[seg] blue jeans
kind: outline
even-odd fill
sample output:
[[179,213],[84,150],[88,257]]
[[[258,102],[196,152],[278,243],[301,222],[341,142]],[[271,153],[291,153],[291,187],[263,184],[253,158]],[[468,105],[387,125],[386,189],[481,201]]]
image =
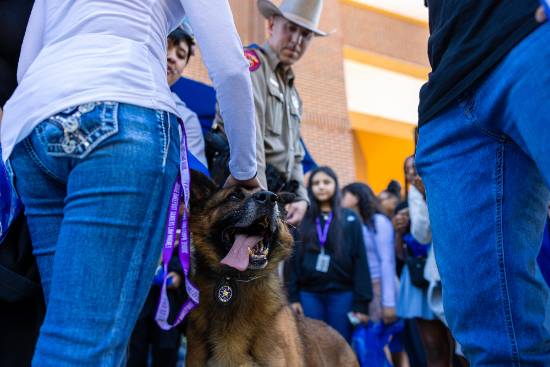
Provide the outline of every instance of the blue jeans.
[[486,78],[483,82],[438,116],[421,127],[416,157],[417,168],[425,183],[436,257],[442,279],[444,310],[451,329],[473,366],[550,366],[550,332],[543,326],[548,288],[536,274],[536,257],[539,252],[549,199],[550,175],[550,67],[550,24],[546,24],[535,31],[514,48]]
[[340,333],[349,343],[351,339],[353,329],[347,315],[348,312],[352,311],[353,294],[351,291],[333,292],[317,293],[300,291],[300,300],[305,316],[325,322]]
[[120,103],[104,102],[68,110],[39,124],[27,138],[17,145],[10,159],[15,173],[15,186],[24,204],[33,245],[47,302],[47,310],[32,365],[59,367],[69,366],[112,367],[121,365],[132,329],[150,288],[154,272],[159,260],[171,187],[178,173],[179,151],[179,137],[177,119],[168,113]]

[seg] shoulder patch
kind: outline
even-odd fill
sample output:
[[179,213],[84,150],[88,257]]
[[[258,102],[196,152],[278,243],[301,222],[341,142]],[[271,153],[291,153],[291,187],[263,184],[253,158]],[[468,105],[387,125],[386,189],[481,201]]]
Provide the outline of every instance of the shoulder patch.
[[249,71],[252,72],[256,71],[260,66],[261,65],[260,58],[256,52],[255,50],[249,49],[245,49],[244,51],[244,55],[248,61],[249,63]]
[[351,215],[348,215],[347,217],[347,221],[350,222],[354,222],[356,220],[355,216]]

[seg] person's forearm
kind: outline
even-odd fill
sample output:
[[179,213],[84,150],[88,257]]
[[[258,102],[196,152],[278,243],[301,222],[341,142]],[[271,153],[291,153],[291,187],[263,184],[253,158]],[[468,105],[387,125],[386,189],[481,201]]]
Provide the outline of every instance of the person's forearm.
[[427,205],[420,192],[415,188],[413,186],[409,192],[409,196],[410,226],[411,233],[416,240],[421,243],[430,243],[432,239],[431,227]]
[[216,91],[224,126],[230,145],[230,157],[229,168],[232,174],[236,179],[243,180],[250,179],[256,175],[256,158],[254,106],[248,61],[244,57],[243,48],[234,24],[232,14],[227,0],[181,0],[198,42],[204,62],[208,70],[210,78]]

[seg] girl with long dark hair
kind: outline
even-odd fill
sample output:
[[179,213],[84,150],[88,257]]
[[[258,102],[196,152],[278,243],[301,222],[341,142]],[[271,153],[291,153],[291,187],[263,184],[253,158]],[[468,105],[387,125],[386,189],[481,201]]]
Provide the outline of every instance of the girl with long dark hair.
[[343,188],[342,206],[353,210],[360,215],[363,222],[363,235],[368,259],[370,274],[373,283],[374,299],[370,306],[370,318],[374,321],[382,320],[386,323],[391,323],[397,320],[395,314],[397,285],[395,267],[394,230],[391,221],[382,213],[382,209],[370,187],[362,183],[352,183]]
[[[373,299],[369,306],[369,317],[374,322],[382,322],[387,325],[397,321],[396,310],[398,288],[396,272],[394,237],[394,230],[391,220],[384,214],[385,210],[380,203],[369,186],[363,183],[358,182],[347,185],[343,189],[342,206],[354,210],[362,218],[364,240],[372,282],[373,294]],[[398,338],[394,336],[389,346],[392,353],[392,359],[395,366],[409,366],[408,359]]]
[[369,303],[372,298],[372,289],[366,253],[364,247],[361,220],[353,211],[341,207],[338,180],[334,171],[328,167],[319,167],[312,172],[307,187],[311,205],[300,227],[301,241],[297,245],[290,285],[290,300],[295,311],[312,318],[324,321],[342,334],[350,342],[352,331],[352,325],[349,320],[348,313],[362,322],[368,321]]

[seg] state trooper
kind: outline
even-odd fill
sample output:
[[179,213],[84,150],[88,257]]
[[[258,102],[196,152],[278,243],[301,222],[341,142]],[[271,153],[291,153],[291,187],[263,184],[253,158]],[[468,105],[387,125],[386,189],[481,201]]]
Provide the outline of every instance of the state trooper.
[[[304,54],[314,36],[328,36],[325,32],[318,29],[323,4],[323,0],[284,0],[279,7],[269,0],[258,0],[257,4],[260,12],[267,19],[269,36],[263,45],[252,45],[245,48],[245,55],[249,62],[253,88],[256,119],[256,126],[258,178],[262,185],[272,191],[292,191],[296,196],[295,201],[287,205],[287,220],[290,224],[298,225],[305,215],[308,205],[307,191],[304,184],[302,161],[304,157],[304,150],[300,138],[300,127],[303,110],[302,101],[295,85],[295,76],[292,67]],[[224,124],[218,112],[215,123]]]

